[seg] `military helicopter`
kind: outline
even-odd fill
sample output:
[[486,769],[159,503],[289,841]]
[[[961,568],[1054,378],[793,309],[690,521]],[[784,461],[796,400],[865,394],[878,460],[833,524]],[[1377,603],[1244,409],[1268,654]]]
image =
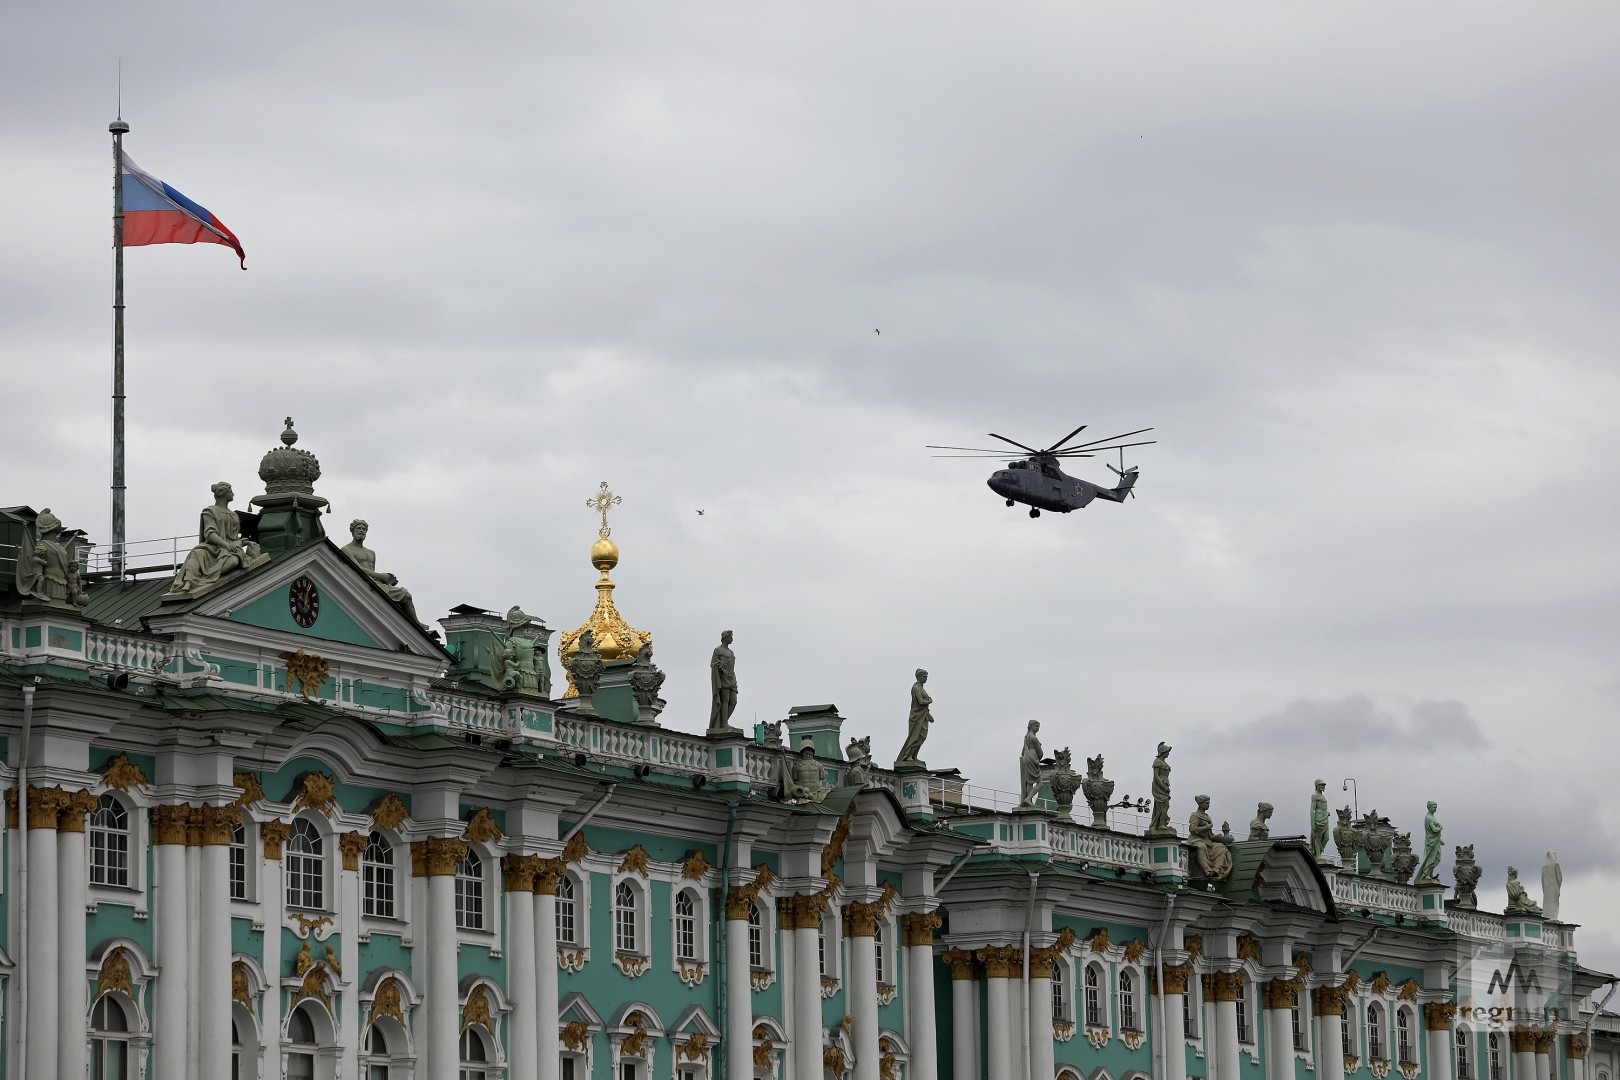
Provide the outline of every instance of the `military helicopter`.
[[[1005,499],[1008,508],[1020,503],[1030,506],[1029,517],[1038,518],[1042,509],[1063,513],[1083,508],[1096,499],[1122,503],[1127,496],[1134,497],[1134,485],[1138,478],[1138,467],[1124,467],[1123,449],[1131,447],[1154,444],[1156,440],[1122,443],[1116,441],[1153,430],[1148,428],[1072,446],[1067,445],[1088,426],[1082,425],[1046,449],[1038,450],[992,432],[989,436],[1030,453],[1030,458],[1009,463],[1008,468],[994,472],[987,482],[990,488]],[[1120,467],[1107,466],[1120,480],[1114,487],[1108,488],[1065,474],[1058,465],[1060,459],[1094,457],[1098,452],[1120,450]],[[962,452],[933,456],[978,458],[1007,456],[1005,450],[930,445],[925,448]]]

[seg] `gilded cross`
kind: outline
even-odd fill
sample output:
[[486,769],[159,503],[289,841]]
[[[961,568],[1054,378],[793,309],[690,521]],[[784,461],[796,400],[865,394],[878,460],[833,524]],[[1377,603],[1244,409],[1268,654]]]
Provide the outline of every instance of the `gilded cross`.
[[599,511],[601,515],[601,525],[599,529],[599,537],[606,539],[612,534],[608,524],[608,508],[622,503],[622,498],[612,493],[606,481],[602,481],[598,493],[586,503],[587,507]]

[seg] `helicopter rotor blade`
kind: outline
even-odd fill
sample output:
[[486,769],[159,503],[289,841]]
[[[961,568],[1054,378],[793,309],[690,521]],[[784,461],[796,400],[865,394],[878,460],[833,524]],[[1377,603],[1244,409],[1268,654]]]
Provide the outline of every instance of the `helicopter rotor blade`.
[[1117,439],[1126,438],[1149,431],[1154,430],[1152,427],[1120,434],[1096,440],[1086,443],[1079,444],[1069,449],[1085,449],[1095,447],[1105,443],[1110,443]]
[[1010,456],[1005,449],[987,448],[973,448],[927,444],[925,448],[934,449],[968,451],[1001,457],[1006,457]]
[[1155,444],[1156,440],[1138,442],[1095,447],[1089,446],[1083,448],[1078,447],[1058,452],[1052,456],[1061,457],[1071,456],[1076,451],[1082,451],[1085,456],[1089,456],[1095,452],[1108,451],[1138,446]]
[[992,433],[988,433],[990,437],[1009,443],[1032,454],[1040,454],[1044,451],[1037,450],[998,434]]
[[1047,449],[1044,453],[1053,453],[1059,449],[1086,428],[1088,425],[1082,424],[1073,431]]

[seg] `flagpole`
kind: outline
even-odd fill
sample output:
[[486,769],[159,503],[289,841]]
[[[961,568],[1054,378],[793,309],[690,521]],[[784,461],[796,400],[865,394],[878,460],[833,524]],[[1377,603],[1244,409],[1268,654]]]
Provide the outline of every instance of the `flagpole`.
[[114,187],[113,241],[115,261],[114,273],[113,410],[112,472],[112,568],[121,580],[125,563],[126,515],[124,388],[124,216],[122,194],[122,137],[130,128],[120,117],[108,126],[113,137]]

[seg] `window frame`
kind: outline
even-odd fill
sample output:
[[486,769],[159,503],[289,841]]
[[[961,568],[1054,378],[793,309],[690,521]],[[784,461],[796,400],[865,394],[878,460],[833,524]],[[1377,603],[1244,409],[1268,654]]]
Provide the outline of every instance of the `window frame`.
[[[472,1023],[465,1026],[458,1037],[458,1080],[496,1080],[503,1073],[495,1047],[496,1041],[493,1033],[481,1023]],[[469,1040],[474,1041],[483,1056],[481,1060],[470,1057],[467,1053]]]
[[[140,1017],[131,1003],[116,991],[107,991],[94,998],[87,1016],[87,1027],[89,1074],[90,1080],[134,1080],[137,1076],[137,1036],[140,1025]],[[98,1011],[115,1008],[124,1025],[118,1029],[96,1024]],[[109,1046],[121,1047],[123,1068],[117,1073],[111,1073],[104,1067]],[[103,1065],[98,1075],[96,1066],[99,1054]]]
[[[231,840],[228,846],[228,873],[231,903],[236,904],[253,904],[258,900],[259,884],[258,865],[262,859],[254,857],[258,844],[258,833],[257,822],[248,814],[244,813],[239,821],[232,827]],[[241,895],[236,894],[238,880],[241,884]],[[240,845],[235,841],[239,834],[242,838]]]
[[1487,1039],[1487,1053],[1488,1069],[1487,1080],[1504,1080],[1507,1075],[1505,1064],[1506,1055],[1502,1051],[1500,1034],[1496,1031],[1489,1031]]
[[[98,796],[97,803],[86,817],[87,886],[92,889],[126,892],[136,888],[135,862],[136,842],[135,818],[139,816],[114,790],[106,790]],[[103,852],[112,852],[117,845],[111,843],[110,838],[120,838],[122,865],[115,868],[122,880],[97,880],[98,860],[98,837],[109,838],[109,842],[99,846]],[[110,809],[123,819],[121,824],[106,825],[96,823],[104,810]],[[113,871],[113,858],[99,860],[104,877]]]
[[1256,1046],[1257,1032],[1249,994],[1252,981],[1245,976],[1234,1000],[1236,1016],[1238,1041],[1241,1046],[1252,1048]]
[[1090,1028],[1107,1029],[1111,1027],[1107,1002],[1102,990],[1108,974],[1101,963],[1093,961],[1085,964],[1082,973],[1083,1013],[1085,1026]]
[[456,867],[454,877],[454,907],[457,932],[486,935],[492,932],[488,891],[486,887],[488,861],[479,852],[476,844],[469,843]]
[[1117,969],[1114,980],[1116,1000],[1116,1007],[1120,1030],[1140,1033],[1146,1030],[1140,1022],[1142,1018],[1137,1003],[1140,980],[1139,974],[1133,966],[1121,965]]
[[1409,1008],[1402,1006],[1395,1009],[1396,1063],[1403,1065],[1418,1065],[1418,1053],[1413,1036],[1413,1025],[1414,1015]]
[[1341,1046],[1343,1057],[1360,1059],[1360,1037],[1358,1019],[1358,1010],[1351,1000],[1347,998],[1342,1002],[1339,1010],[1341,1030]]
[[[610,896],[609,941],[613,956],[649,960],[651,953],[650,911],[651,903],[651,892],[647,884],[633,874],[613,876]],[[625,933],[627,929],[634,935],[629,947],[625,947]],[[629,907],[624,905],[623,898],[627,894],[632,898]]]
[[[410,890],[401,887],[402,877],[400,863],[402,845],[384,829],[368,830],[366,847],[362,850],[360,860],[361,920],[393,924],[405,922],[405,898]],[[379,890],[386,884],[389,912],[384,914],[372,909],[374,904],[373,885]],[[374,847],[378,841],[386,848],[386,861],[372,858]],[[382,882],[380,874],[387,873],[387,880]]]
[[1373,1000],[1366,1005],[1365,1022],[1367,1037],[1367,1058],[1369,1062],[1381,1062],[1388,1059],[1382,1052],[1386,1050],[1382,1003]]
[[1454,1030],[1454,1043],[1455,1067],[1457,1080],[1474,1080],[1472,1035],[1467,1025],[1459,1024]]
[[[302,814],[293,819],[283,849],[283,904],[288,910],[330,913],[334,910],[330,904],[332,897],[330,835],[308,815]],[[317,903],[295,902],[295,876],[300,880],[298,901],[307,901],[309,897],[308,880],[311,876],[308,865],[312,860],[315,866],[314,878],[320,890]],[[318,848],[313,852],[298,849],[306,835],[312,835]]]
[[1073,990],[1074,980],[1072,964],[1067,957],[1058,956],[1053,964],[1051,981],[1052,1017],[1054,1024],[1072,1024],[1074,1020],[1074,997]]

